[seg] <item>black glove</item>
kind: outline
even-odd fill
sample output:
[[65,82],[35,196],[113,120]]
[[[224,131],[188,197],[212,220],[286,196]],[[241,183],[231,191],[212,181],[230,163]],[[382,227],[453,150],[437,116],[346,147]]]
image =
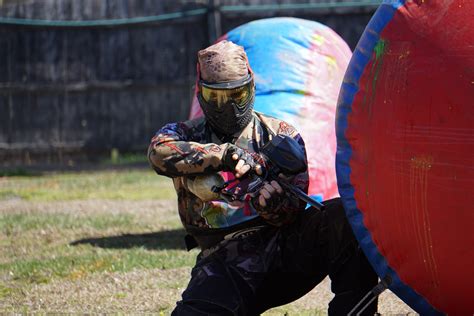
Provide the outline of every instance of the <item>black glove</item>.
[[288,198],[283,189],[278,183],[277,181],[271,181],[271,183],[265,182],[265,185],[260,190],[258,195],[252,198],[252,202],[258,214],[268,223],[275,226],[280,226],[290,222],[294,219],[296,213],[287,210],[284,206]]
[[[228,171],[235,172],[236,165],[240,160],[244,160],[244,165],[247,165],[251,168],[249,169],[254,171],[259,164],[253,156],[249,152],[229,143],[225,152],[224,153],[222,161],[223,170]],[[234,158],[236,154],[237,158],[238,159],[234,159]]]

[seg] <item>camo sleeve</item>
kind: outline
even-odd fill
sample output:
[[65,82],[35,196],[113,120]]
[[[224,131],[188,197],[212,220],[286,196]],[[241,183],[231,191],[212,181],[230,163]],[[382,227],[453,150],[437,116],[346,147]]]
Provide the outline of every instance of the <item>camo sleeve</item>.
[[219,145],[212,143],[200,143],[204,138],[204,131],[193,125],[191,121],[184,122],[167,124],[158,131],[152,139],[148,151],[148,158],[151,165],[155,171],[159,174],[170,177],[175,177],[215,172],[222,169],[222,158],[228,144]]

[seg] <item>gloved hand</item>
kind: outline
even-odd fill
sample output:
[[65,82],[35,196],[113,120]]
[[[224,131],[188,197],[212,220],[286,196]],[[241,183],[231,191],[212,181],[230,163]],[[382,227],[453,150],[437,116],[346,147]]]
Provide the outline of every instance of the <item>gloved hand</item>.
[[260,189],[258,197],[258,202],[260,210],[270,209],[278,207],[281,201],[284,196],[282,187],[280,185],[277,181],[273,180],[271,182],[265,181],[264,186]]
[[287,197],[284,191],[278,182],[274,180],[270,182],[266,181],[264,185],[260,190],[258,195],[252,199],[252,202],[259,215],[267,222],[275,226],[280,226],[291,221],[295,217],[296,213],[294,212],[288,212],[284,206]]
[[262,167],[250,153],[234,145],[229,143],[225,152],[223,156],[222,162],[224,171],[230,171],[234,173],[237,178],[241,177],[251,170],[255,171],[258,175],[262,175]]

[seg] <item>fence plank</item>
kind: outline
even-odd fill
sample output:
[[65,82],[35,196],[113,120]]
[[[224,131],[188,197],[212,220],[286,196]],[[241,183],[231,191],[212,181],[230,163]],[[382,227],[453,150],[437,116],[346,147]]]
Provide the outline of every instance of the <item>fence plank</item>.
[[[167,122],[187,119],[196,72],[196,52],[208,45],[207,17],[203,15],[156,23],[132,25],[77,27],[53,27],[0,24],[0,158],[9,157],[31,163],[35,154],[51,161],[63,161],[63,155],[70,152],[95,154],[109,152],[111,148],[118,148],[122,151],[145,150],[150,138],[157,129]],[[164,1],[146,0],[141,1],[125,0],[35,0],[0,6],[0,17],[6,17],[76,21],[140,17],[205,7],[203,2]],[[366,9],[344,10],[327,10],[320,14],[313,10],[308,13],[301,11],[289,12],[296,17],[316,20],[331,27],[354,47],[373,11]],[[288,12],[261,12],[226,13],[221,22],[224,33],[237,26],[258,18],[287,15]],[[221,0],[221,5],[241,5],[239,1]],[[252,4],[270,4],[267,0],[246,1]],[[278,3],[291,3],[291,0],[283,0]]]

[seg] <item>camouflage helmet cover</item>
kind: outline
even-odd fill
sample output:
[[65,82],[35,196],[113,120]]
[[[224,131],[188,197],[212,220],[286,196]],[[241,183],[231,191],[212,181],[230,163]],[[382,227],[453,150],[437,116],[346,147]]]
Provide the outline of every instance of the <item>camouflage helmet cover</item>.
[[198,59],[200,70],[201,79],[209,83],[216,83],[233,81],[245,78],[249,74],[249,70],[247,56],[243,47],[235,44],[230,41],[224,40],[198,52]]

